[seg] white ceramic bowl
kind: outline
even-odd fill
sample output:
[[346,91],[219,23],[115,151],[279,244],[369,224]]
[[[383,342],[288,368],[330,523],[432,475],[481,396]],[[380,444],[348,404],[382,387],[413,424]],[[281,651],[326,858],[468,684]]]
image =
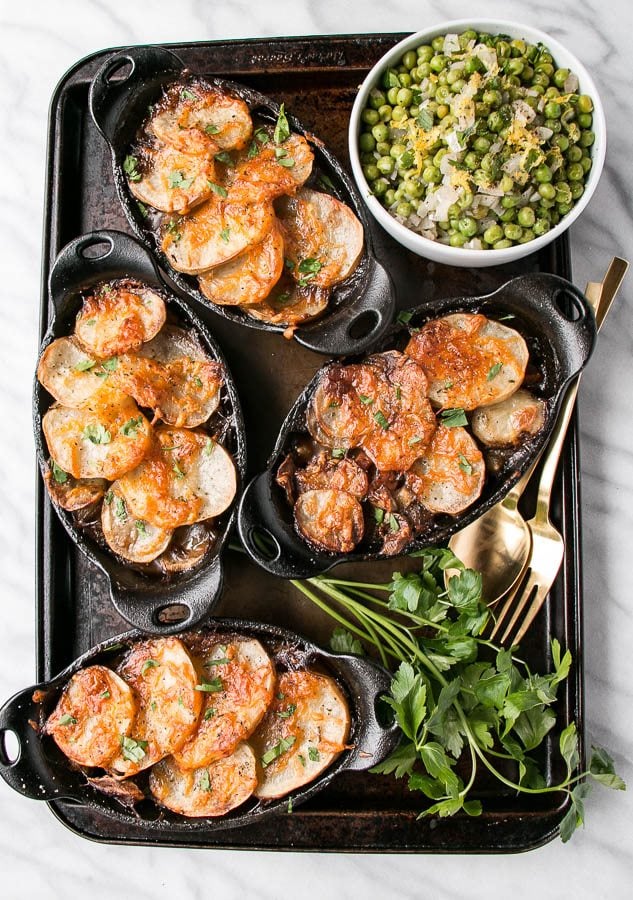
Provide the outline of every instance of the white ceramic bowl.
[[[474,18],[448,21],[416,33],[397,44],[374,66],[361,85],[352,110],[349,128],[349,150],[353,173],[361,194],[373,216],[394,239],[416,254],[444,264],[465,267],[481,267],[508,263],[538,251],[561,235],[578,217],[588,204],[597,185],[603,168],[606,149],[606,126],[604,112],[594,81],[579,60],[556,40],[535,28],[511,21]],[[390,67],[399,65],[402,55],[408,50],[431,42],[433,38],[450,33],[459,33],[468,29],[493,34],[506,34],[533,44],[543,43],[551,53],[557,66],[571,69],[579,79],[579,93],[590,95],[594,104],[592,129],[596,135],[592,148],[592,167],[587,178],[583,195],[553,229],[529,242],[504,249],[476,250],[450,247],[417,234],[394,219],[371,193],[360,160],[358,141],[361,130],[361,114],[367,103],[371,89],[378,85],[383,72]]]

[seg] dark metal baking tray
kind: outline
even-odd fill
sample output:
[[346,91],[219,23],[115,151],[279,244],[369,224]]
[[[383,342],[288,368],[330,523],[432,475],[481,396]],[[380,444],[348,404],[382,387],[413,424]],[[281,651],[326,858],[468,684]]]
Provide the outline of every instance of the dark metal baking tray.
[[[518,797],[481,778],[475,784],[486,811],[479,818],[416,819],[421,800],[392,778],[347,772],[296,812],[240,829],[190,836],[150,832],[141,825],[122,830],[119,824],[76,803],[51,802],[51,809],[61,822],[83,837],[102,842],[145,845],[338,851],[410,852],[513,852],[536,847],[552,839],[567,808],[561,796]],[[377,59],[404,35],[391,34],[269,39],[173,45],[193,71],[234,78],[282,102],[347,165],[347,123],[357,86]],[[89,82],[110,51],[103,51],[77,63],[65,76],[53,95],[50,115],[40,331],[45,333],[49,311],[46,283],[52,260],[66,241],[97,228],[128,229],[113,184],[109,151],[87,113]],[[49,679],[90,646],[126,628],[110,604],[104,577],[74,548],[55,515],[37,476],[37,680]],[[263,469],[284,415],[324,359],[275,334],[253,333],[197,307],[196,311],[206,322],[223,349],[236,380],[245,415],[251,475]],[[555,635],[572,652],[575,663],[556,707],[561,724],[574,719],[583,733],[578,432],[573,426],[563,455],[552,516],[562,530],[568,549],[562,571],[538,620],[522,650],[528,662],[543,669],[549,663],[549,635]],[[372,231],[377,255],[386,264],[396,284],[399,307],[406,308],[436,297],[490,292],[513,275],[529,271],[553,272],[570,279],[569,245],[566,236],[538,254],[511,265],[470,270],[447,268],[412,255],[375,226]],[[288,583],[260,571],[235,552],[226,554],[225,592],[217,614],[257,619],[294,629],[325,645],[333,625]],[[337,571],[385,581],[394,569],[410,568],[415,561],[403,560],[342,567]],[[553,737],[546,745],[542,762],[549,777],[560,775],[553,757]]]

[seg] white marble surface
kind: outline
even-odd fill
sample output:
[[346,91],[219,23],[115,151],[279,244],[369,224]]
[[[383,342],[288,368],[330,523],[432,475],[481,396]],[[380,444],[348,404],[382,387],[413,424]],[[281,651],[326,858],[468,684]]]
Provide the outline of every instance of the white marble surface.
[[[630,87],[630,36],[633,29],[633,12],[628,0],[549,0],[486,2],[383,0],[272,0],[264,4],[194,0],[25,0],[0,0],[0,119],[4,122],[0,169],[2,301],[0,311],[0,402],[3,421],[0,535],[3,623],[0,633],[0,700],[33,681],[34,671],[34,467],[30,412],[31,379],[36,356],[40,249],[47,107],[53,88],[66,69],[83,56],[109,45],[276,35],[410,30],[471,13],[512,18],[543,28],[576,52],[594,74],[606,106],[610,140],[605,174],[591,204],[573,231],[573,261],[577,284],[601,277],[612,254],[633,257],[631,149],[633,104]],[[557,842],[526,855],[510,857],[379,857],[175,851],[98,846],[78,839],[56,822],[45,805],[23,799],[0,782],[0,895],[8,898],[133,896],[138,900],[160,896],[277,898],[281,895],[328,897],[496,897],[511,891],[514,898],[569,894],[593,898],[629,896],[633,861],[633,716],[632,608],[629,576],[633,471],[631,379],[631,275],[606,326],[581,390],[583,523],[584,527],[586,714],[589,738],[613,751],[619,771],[632,786],[628,795],[596,790],[588,803],[588,825],[566,847]]]

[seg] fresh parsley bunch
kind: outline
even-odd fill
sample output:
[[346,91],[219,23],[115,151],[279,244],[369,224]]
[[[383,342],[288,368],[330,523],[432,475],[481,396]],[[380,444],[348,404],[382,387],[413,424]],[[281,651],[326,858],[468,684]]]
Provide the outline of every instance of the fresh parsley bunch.
[[[507,788],[523,794],[565,792],[572,802],[559,828],[564,842],[584,820],[584,802],[593,781],[621,791],[626,788],[606,750],[593,748],[588,770],[579,772],[578,738],[575,723],[569,723],[559,735],[559,749],[567,771],[559,784],[548,784],[533,754],[556,724],[555,704],[558,686],[567,678],[572,664],[570,651],[563,652],[557,639],[551,641],[553,673],[535,675],[516,655],[516,647],[506,651],[481,636],[490,614],[482,598],[481,574],[464,567],[450,550],[430,548],[411,555],[420,559],[420,570],[406,574],[394,573],[390,584],[368,584],[319,576],[294,585],[339,624],[330,644],[338,652],[363,653],[363,642],[375,646],[384,665],[395,671],[387,699],[403,736],[398,749],[372,772],[408,779],[408,789],[419,792],[430,801],[419,816],[450,816],[461,810],[472,817],[482,813],[481,801],[469,798],[479,770],[485,769]],[[466,782],[456,771],[457,762],[465,758],[469,762]],[[457,572],[446,580],[446,570]]]

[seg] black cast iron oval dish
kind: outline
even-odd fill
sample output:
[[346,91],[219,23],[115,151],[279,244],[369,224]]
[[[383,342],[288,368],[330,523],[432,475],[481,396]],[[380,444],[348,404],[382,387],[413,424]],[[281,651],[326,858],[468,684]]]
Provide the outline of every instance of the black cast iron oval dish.
[[[349,705],[351,724],[349,746],[319,778],[280,800],[260,801],[254,798],[221,818],[185,818],[148,801],[131,810],[93,786],[81,769],[73,765],[58,749],[52,738],[38,734],[37,727],[52,711],[63,688],[71,676],[84,667],[94,664],[113,665],[117,655],[145,636],[138,630],[110,638],[83,654],[62,672],[50,681],[29,687],[13,696],[0,710],[0,775],[15,790],[28,798],[48,801],[69,799],[108,816],[124,826],[141,822],[152,830],[183,834],[199,831],[215,831],[249,824],[263,817],[286,811],[291,798],[293,807],[306,801],[324,788],[341,772],[370,769],[393,751],[399,742],[399,730],[395,724],[381,724],[376,711],[378,698],[388,691],[391,677],[386,670],[366,658],[329,652],[297,634],[279,627],[246,620],[216,619],[202,626],[204,632],[239,635],[258,638],[277,661],[291,660],[292,668],[315,666],[335,678],[344,691]],[[4,738],[8,732],[13,732],[19,743],[17,758],[9,759]]]
[[[227,449],[231,452],[238,471],[238,481],[244,481],[246,465],[245,429],[237,393],[221,351],[203,323],[184,302],[167,289],[150,254],[133,238],[120,232],[104,230],[79,237],[63,247],[50,272],[49,291],[54,312],[40,350],[40,354],[54,340],[69,333],[81,303],[81,292],[101,282],[116,278],[131,277],[149,285],[161,294],[169,311],[183,325],[195,333],[210,356],[223,366],[225,379],[221,405],[228,411]],[[121,615],[131,624],[152,633],[166,634],[192,626],[210,614],[220,597],[222,582],[221,552],[233,522],[236,505],[235,500],[230,510],[219,518],[219,531],[217,539],[201,565],[190,571],[163,577],[146,574],[101,546],[83,529],[78,526],[71,513],[53,504],[62,524],[77,547],[107,576],[112,602]],[[34,388],[33,414],[36,448],[42,475],[48,467],[48,456],[42,430],[42,417],[51,404],[51,397],[36,378]]]
[[[193,74],[175,53],[159,47],[132,47],[114,54],[106,60],[95,76],[90,89],[90,110],[97,127],[110,147],[115,185],[126,217],[135,234],[158,259],[173,281],[183,292],[215,313],[239,324],[266,331],[284,332],[286,327],[258,321],[235,308],[213,304],[199,291],[196,278],[175,271],[162,251],[158,240],[128,188],[123,166],[124,160],[150,105],[160,97],[163,88],[179,78]],[[377,260],[372,249],[370,225],[364,204],[353,182],[337,160],[317,138],[306,130],[292,115],[287,115],[291,129],[307,138],[315,157],[314,171],[307,185],[315,183],[317,173],[328,178],[335,196],[349,205],[364,227],[365,246],[360,265],[348,279],[333,289],[328,308],[320,319],[298,327],[294,334],[298,342],[309,349],[330,355],[345,355],[361,352],[381,337],[391,323],[394,311],[394,289],[388,272]],[[204,78],[206,84],[224,89],[247,102],[252,115],[263,122],[276,123],[280,105],[251,88],[218,78]]]
[[[412,328],[422,326],[426,321],[457,312],[480,312],[492,319],[512,318],[511,325],[523,334],[531,350],[538,353],[538,366],[544,374],[541,396],[547,403],[546,424],[535,436],[523,444],[505,460],[496,474],[488,470],[483,492],[477,501],[462,514],[454,516],[439,514],[433,516],[428,526],[405,548],[408,553],[426,546],[444,542],[454,533],[475,520],[504,496],[538,456],[552,434],[556,421],[556,412],[570,380],[582,370],[592,351],[596,335],[595,319],[587,300],[571,283],[557,276],[546,274],[529,274],[516,277],[489,295],[441,299],[412,309],[407,325],[394,326],[373,351],[402,349]],[[299,535],[293,524],[293,513],[275,479],[277,469],[296,436],[306,432],[306,410],[322,374],[332,363],[328,363],[317,373],[298,398],[284,421],[266,470],[251,481],[243,493],[238,514],[238,527],[241,539],[251,558],[272,574],[286,578],[306,578],[322,573],[341,563],[385,558],[385,554],[368,550],[339,555],[315,548]],[[357,362],[362,358],[356,357],[346,361]]]

